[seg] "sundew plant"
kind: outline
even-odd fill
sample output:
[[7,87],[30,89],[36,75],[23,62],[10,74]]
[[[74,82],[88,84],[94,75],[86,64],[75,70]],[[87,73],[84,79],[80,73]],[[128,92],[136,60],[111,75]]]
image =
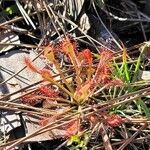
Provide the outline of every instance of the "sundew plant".
[[[113,74],[115,68],[113,64],[114,55],[112,51],[105,49],[100,49],[97,57],[94,57],[92,51],[89,49],[80,49],[76,41],[68,37],[59,42],[48,45],[44,50],[43,54],[48,63],[52,67],[41,69],[37,68],[28,58],[25,58],[25,62],[29,69],[35,73],[40,74],[46,83],[45,85],[41,85],[36,91],[27,95],[22,98],[22,103],[27,103],[34,106],[38,103],[42,103],[42,107],[51,110],[56,111],[57,115],[48,117],[44,117],[40,122],[41,125],[45,125],[48,123],[64,116],[66,113],[63,114],[62,112],[59,114],[60,110],[65,112],[68,108],[69,109],[73,108],[71,112],[75,112],[78,114],[74,121],[71,121],[63,127],[66,132],[62,137],[69,137],[73,135],[78,134],[82,131],[82,120],[84,117],[82,110],[84,108],[89,107],[102,101],[100,100],[94,102],[94,96],[102,97],[98,93],[104,90],[114,87],[118,87],[123,86],[123,81],[115,76]],[[120,125],[123,121],[118,115],[108,115],[107,112],[103,112],[102,115],[103,119],[111,126],[116,126]],[[98,121],[98,117],[92,114],[86,116],[85,119],[92,124]],[[55,73],[59,74],[59,76],[55,77]],[[65,61],[62,61],[64,57]]]

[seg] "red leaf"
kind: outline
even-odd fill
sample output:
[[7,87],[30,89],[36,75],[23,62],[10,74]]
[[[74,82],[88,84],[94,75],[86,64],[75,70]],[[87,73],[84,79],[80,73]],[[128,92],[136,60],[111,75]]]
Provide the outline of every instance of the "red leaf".
[[51,97],[57,97],[58,96],[58,92],[54,91],[52,88],[45,86],[41,86],[39,89],[40,92],[46,96]]
[[94,78],[97,83],[105,84],[109,82],[110,81],[111,69],[108,65],[108,64],[100,60],[100,61],[97,68],[95,75],[95,77]]
[[113,57],[113,52],[106,49],[102,49],[101,51],[100,49],[100,59],[104,61],[108,62],[112,61]]
[[76,44],[72,42],[71,41],[68,37],[66,38],[61,42],[60,47],[63,53],[64,53],[68,55],[73,52],[75,52],[76,48]]
[[25,63],[30,70],[34,72],[39,73],[39,69],[35,66],[33,64],[31,60],[27,57],[25,57],[24,60]]
[[88,49],[84,49],[83,51],[79,52],[78,57],[79,61],[84,64],[88,64],[86,63],[91,64],[92,64],[93,60],[91,51]]
[[78,133],[79,131],[79,120],[76,120],[70,123],[65,127],[66,131],[66,137],[69,137]]
[[27,104],[29,104],[33,106],[38,103],[42,101],[38,99],[36,95],[37,94],[32,93],[31,94],[24,96],[21,98],[22,103]]
[[120,79],[114,79],[116,80],[112,80],[107,84],[107,88],[114,87],[114,86],[119,87],[120,87],[124,84],[123,83]]
[[107,124],[112,127],[116,127],[122,125],[120,124],[124,123],[124,119],[122,118],[118,115],[112,114],[114,115],[104,115],[104,118]]
[[94,84],[93,80],[88,80],[90,81],[86,81],[81,87],[77,88],[75,94],[74,93],[75,98],[81,102],[85,100],[88,96],[89,95],[92,88]]
[[100,54],[100,58],[99,63],[96,70],[95,76],[94,78],[97,83],[108,84],[106,83],[110,82],[110,77],[112,70],[112,63],[113,53],[110,51],[105,49],[103,50],[102,50]]

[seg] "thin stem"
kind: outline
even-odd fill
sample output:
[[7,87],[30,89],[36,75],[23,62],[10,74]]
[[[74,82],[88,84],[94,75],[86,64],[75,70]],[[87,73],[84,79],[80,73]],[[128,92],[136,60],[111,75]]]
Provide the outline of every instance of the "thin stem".
[[62,85],[57,82],[59,81],[56,81],[52,78],[48,78],[45,80],[47,80],[61,89],[71,97],[74,98],[74,94],[69,91]]
[[77,86],[79,87],[81,84],[80,72],[80,68],[78,67],[79,65],[78,66],[78,61],[74,52],[73,50],[72,53],[71,51],[69,56],[72,63],[74,67],[76,73],[77,81]]
[[60,76],[67,87],[71,93],[75,93],[74,92],[73,88],[69,85],[65,77],[63,72],[62,72],[58,63],[55,59],[53,62],[54,63],[56,68],[58,71],[60,75]]

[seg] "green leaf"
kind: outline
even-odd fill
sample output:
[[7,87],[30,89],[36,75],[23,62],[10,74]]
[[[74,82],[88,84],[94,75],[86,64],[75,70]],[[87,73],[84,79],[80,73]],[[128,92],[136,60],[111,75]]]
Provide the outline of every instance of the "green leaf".
[[79,144],[80,142],[80,137],[77,135],[73,135],[73,137],[72,135],[70,139],[67,143],[67,146],[69,146],[73,144],[74,143],[75,143]]
[[127,83],[131,82],[130,81],[130,73],[127,62],[127,52],[125,48],[123,50],[123,57],[122,55],[123,59],[123,63],[124,75],[125,78],[124,78]]
[[144,46],[143,47],[139,56],[137,60],[137,63],[136,63],[133,77],[132,82],[135,82],[137,78],[137,76],[140,70],[141,61],[143,54],[144,51],[146,47],[146,45]]
[[67,143],[67,147],[68,146],[72,145],[73,142],[70,138]]
[[114,59],[115,72],[114,74],[118,77],[120,77],[118,78],[122,77],[122,75],[121,66],[119,69],[119,67],[115,60]]
[[138,103],[141,107],[145,114],[147,118],[150,118],[150,112],[147,106],[144,102],[144,101],[140,99],[137,101]]
[[13,13],[13,9],[11,7],[7,7],[6,10],[7,14],[12,15]]

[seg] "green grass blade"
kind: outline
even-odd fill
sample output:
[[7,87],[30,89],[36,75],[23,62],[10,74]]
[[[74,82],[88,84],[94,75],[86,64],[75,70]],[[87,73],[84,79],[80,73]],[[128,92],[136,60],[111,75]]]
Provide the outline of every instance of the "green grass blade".
[[140,99],[137,101],[138,103],[141,107],[145,114],[147,118],[150,118],[150,112],[147,106],[144,102],[144,101]]
[[121,78],[123,74],[122,73],[122,68],[121,70],[122,67],[119,68],[119,67],[115,60],[114,61],[115,70],[114,75],[120,78]]
[[132,82],[135,82],[137,78],[137,76],[140,70],[141,61],[143,54],[144,51],[146,47],[146,45],[144,46],[143,47],[139,56],[137,60],[137,62],[135,66],[135,69],[133,77]]
[[124,73],[125,81],[128,83],[130,83],[130,72],[128,67],[127,58],[127,52],[125,48],[123,50],[123,57],[122,55],[123,59],[123,65]]

